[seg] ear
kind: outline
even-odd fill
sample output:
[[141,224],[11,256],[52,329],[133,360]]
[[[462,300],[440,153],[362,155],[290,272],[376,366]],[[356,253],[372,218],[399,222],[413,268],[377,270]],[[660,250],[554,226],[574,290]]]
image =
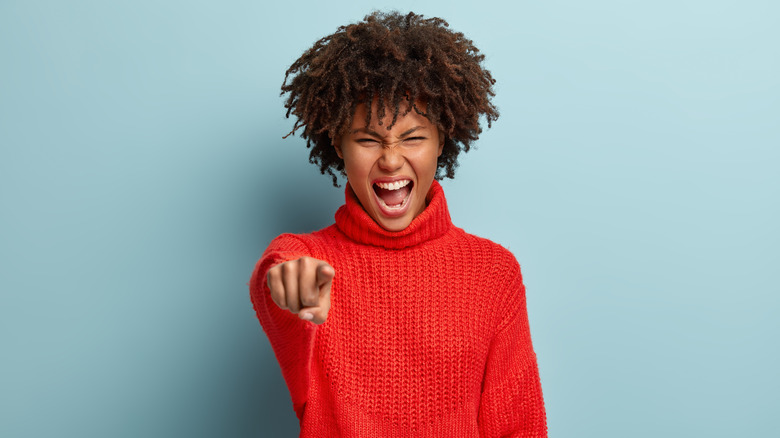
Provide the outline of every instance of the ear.
[[337,138],[332,141],[332,144],[339,158],[343,160],[343,155],[341,147],[341,138]]
[[445,137],[442,131],[439,131],[439,144],[438,148],[437,157],[440,157],[443,151],[443,147],[445,142]]

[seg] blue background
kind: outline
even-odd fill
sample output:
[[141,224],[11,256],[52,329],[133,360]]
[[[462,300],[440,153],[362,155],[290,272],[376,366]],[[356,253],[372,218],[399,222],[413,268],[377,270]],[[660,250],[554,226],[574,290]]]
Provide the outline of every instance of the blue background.
[[295,437],[298,426],[277,363],[251,307],[246,284],[256,260],[272,237],[284,231],[306,232],[328,225],[344,194],[310,164],[301,138],[281,139],[290,129],[278,91],[286,68],[317,39],[379,7],[443,17],[477,43],[495,77],[500,119],[462,159],[456,180],[444,182],[455,224],[510,247],[523,267],[534,337],[552,437],[691,437],[780,436],[779,290],[777,276],[779,236],[780,6],[774,1],[467,1],[328,2],[172,1],[4,1],[0,10],[0,437]]

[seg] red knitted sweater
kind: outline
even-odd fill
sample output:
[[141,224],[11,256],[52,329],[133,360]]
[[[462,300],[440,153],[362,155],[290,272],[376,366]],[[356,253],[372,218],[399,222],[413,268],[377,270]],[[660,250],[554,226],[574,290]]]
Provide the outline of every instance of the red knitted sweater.
[[[546,419],[536,357],[533,351],[526,309],[525,291],[519,266],[511,252],[492,242],[466,233],[452,225],[442,188],[435,180],[427,197],[428,206],[405,230],[389,233],[371,219],[347,185],[346,204],[337,211],[335,224],[314,233],[301,235],[284,234],[273,240],[256,266],[250,284],[251,297],[259,319],[271,343],[292,396],[293,405],[301,424],[301,437],[547,437]],[[326,322],[318,326],[276,306],[271,299],[265,277],[270,266],[305,255],[326,261],[336,269],[331,292],[331,307]]]

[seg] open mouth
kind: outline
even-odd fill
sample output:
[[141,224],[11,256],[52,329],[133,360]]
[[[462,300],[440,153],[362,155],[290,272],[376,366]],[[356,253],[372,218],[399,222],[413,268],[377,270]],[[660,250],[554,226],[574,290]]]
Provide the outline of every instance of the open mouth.
[[414,183],[410,180],[400,180],[391,182],[376,182],[372,186],[380,207],[388,213],[392,214],[402,212],[406,206],[410,197],[412,187]]

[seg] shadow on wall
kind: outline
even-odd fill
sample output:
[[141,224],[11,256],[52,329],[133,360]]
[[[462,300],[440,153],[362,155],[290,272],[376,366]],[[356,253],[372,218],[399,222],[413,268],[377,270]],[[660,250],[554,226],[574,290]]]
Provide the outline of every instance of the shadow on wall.
[[[258,161],[249,163],[247,186],[236,189],[247,191],[246,230],[245,236],[250,236],[247,244],[253,246],[250,250],[259,258],[268,243],[281,233],[307,233],[326,227],[334,222],[334,212],[344,201],[343,182],[339,188],[333,187],[330,176],[320,174],[318,167],[308,162],[309,151],[300,139],[290,139],[281,141],[257,156]],[[251,420],[252,426],[244,428],[254,436],[265,437],[296,437],[299,432],[298,420],[292,408],[290,396],[273,352],[259,323],[255,318],[256,330],[252,334],[253,341],[246,347],[255,350],[238,360],[247,362],[248,366],[236,367],[237,371],[243,374],[240,378],[247,386],[251,386],[251,393],[246,393],[247,402],[254,407],[256,414]]]
[[339,182],[341,187],[334,187],[330,176],[321,174],[317,166],[308,162],[308,150],[300,139],[287,139],[274,146],[277,150],[277,154],[266,154],[260,158],[262,162],[252,179],[252,209],[247,213],[256,219],[261,228],[262,237],[267,238],[266,243],[278,235],[284,233],[307,233],[320,229],[333,223],[335,210],[344,203],[344,181]]

